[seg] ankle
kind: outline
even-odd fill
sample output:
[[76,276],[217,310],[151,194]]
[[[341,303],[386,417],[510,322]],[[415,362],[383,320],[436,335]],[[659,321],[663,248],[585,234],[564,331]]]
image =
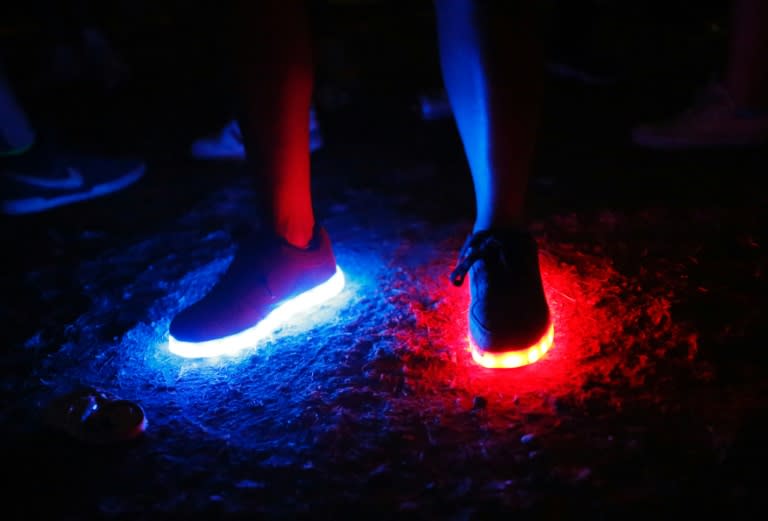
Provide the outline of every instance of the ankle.
[[474,224],[472,229],[473,233],[485,230],[501,230],[522,229],[525,225],[524,218],[517,216],[513,217],[509,215],[508,217],[488,219],[477,219]]
[[305,249],[309,246],[314,234],[314,218],[305,222],[296,222],[288,221],[278,223],[275,227],[275,233],[291,245],[300,249]]

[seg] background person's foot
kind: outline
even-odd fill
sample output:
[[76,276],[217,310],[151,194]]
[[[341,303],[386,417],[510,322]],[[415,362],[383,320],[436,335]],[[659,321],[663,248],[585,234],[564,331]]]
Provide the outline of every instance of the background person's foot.
[[117,398],[106,392],[91,388],[86,388],[55,398],[45,411],[45,419],[48,426],[63,432],[82,442],[105,444],[130,441],[136,439],[146,431],[148,424],[144,410],[138,403]]
[[316,226],[313,238],[306,249],[296,248],[277,236],[264,233],[254,235],[241,244],[230,266],[214,288],[202,299],[179,313],[172,321],[169,328],[169,349],[177,355],[190,358],[210,357],[236,353],[245,348],[252,347],[287,321],[290,315],[318,305],[339,293],[344,285],[343,275],[337,268],[329,237],[322,227]]
[[451,275],[452,282],[458,287],[469,274],[471,300],[469,315],[470,348],[474,360],[482,366],[492,368],[509,368],[523,366],[537,361],[551,346],[553,337],[553,328],[540,274],[537,245],[533,237],[527,232],[519,230],[478,231],[468,238],[460,253],[456,268]]
[[52,160],[29,157],[25,154],[19,157],[5,158],[0,165],[0,203],[3,214],[14,215],[36,213],[114,193],[131,185],[140,179],[145,171],[145,163],[139,159],[91,157],[57,157]]
[[721,85],[714,85],[705,90],[693,106],[681,114],[662,122],[637,126],[632,131],[632,140],[635,145],[648,148],[665,149],[678,149],[759,145],[768,142],[768,110],[754,112],[739,110],[726,90]]
[[[193,158],[206,160],[245,160],[245,149],[241,130],[237,120],[231,120],[221,130],[214,134],[197,139],[191,144],[190,151]],[[314,152],[323,147],[323,139],[314,109],[310,113],[310,152]]]

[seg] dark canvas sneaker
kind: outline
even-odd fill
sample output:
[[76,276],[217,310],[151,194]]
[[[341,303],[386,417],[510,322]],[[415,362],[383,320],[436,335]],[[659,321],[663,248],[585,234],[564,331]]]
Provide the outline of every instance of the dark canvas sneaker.
[[145,171],[145,165],[141,160],[129,159],[87,157],[71,158],[58,158],[53,161],[37,161],[33,163],[25,157],[6,158],[0,169],[0,203],[3,213],[13,215],[35,213],[117,192],[131,185],[140,179]]
[[344,285],[344,276],[336,264],[329,237],[322,227],[316,226],[314,237],[306,249],[300,249],[273,235],[262,234],[253,236],[242,244],[229,267],[212,291],[196,303],[179,313],[170,324],[169,350],[180,356],[190,358],[201,358],[235,354],[245,348],[251,347],[288,322],[292,315],[316,306],[340,293]]
[[551,347],[554,331],[540,275],[536,242],[529,233],[519,230],[477,231],[467,239],[460,253],[457,265],[451,276],[454,285],[460,286],[469,274],[471,301],[469,312],[469,331],[471,352],[474,360],[482,366],[492,368],[507,368],[523,366],[535,362]]
[[[239,124],[235,119],[228,123],[217,133],[197,139],[191,144],[190,151],[192,157],[202,160],[244,160],[246,156],[242,133]],[[314,109],[310,113],[310,152],[314,152],[323,146],[323,139]]]

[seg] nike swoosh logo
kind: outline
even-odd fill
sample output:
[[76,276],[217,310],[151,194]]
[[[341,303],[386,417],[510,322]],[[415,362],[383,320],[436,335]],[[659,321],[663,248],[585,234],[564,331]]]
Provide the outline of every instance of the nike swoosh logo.
[[18,174],[11,174],[11,177],[21,182],[34,186],[50,189],[59,189],[63,190],[81,188],[84,184],[83,175],[75,168],[68,167],[65,169],[67,177],[60,178],[40,177]]

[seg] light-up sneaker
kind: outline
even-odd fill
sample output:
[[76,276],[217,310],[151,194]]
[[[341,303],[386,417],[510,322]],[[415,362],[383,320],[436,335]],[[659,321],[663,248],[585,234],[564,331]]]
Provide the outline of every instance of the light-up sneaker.
[[[228,123],[217,133],[197,139],[191,144],[190,151],[193,158],[204,160],[231,160],[235,161],[244,160],[246,155],[241,129],[239,124],[235,119]],[[315,112],[313,108],[310,112],[310,152],[314,152],[322,147],[324,143]]]
[[554,332],[540,274],[536,242],[529,233],[519,230],[477,231],[467,239],[460,253],[456,267],[450,276],[454,285],[460,286],[468,274],[470,278],[469,340],[472,357],[480,365],[490,368],[509,368],[523,366],[537,361],[552,345]]
[[200,358],[235,354],[242,350],[253,346],[290,321],[292,315],[316,306],[338,294],[344,287],[343,275],[336,265],[329,237],[322,227],[316,226],[313,238],[306,249],[300,249],[271,234],[254,235],[242,244],[229,267],[217,284],[205,297],[177,315],[170,324],[169,349],[175,354],[190,358]]

